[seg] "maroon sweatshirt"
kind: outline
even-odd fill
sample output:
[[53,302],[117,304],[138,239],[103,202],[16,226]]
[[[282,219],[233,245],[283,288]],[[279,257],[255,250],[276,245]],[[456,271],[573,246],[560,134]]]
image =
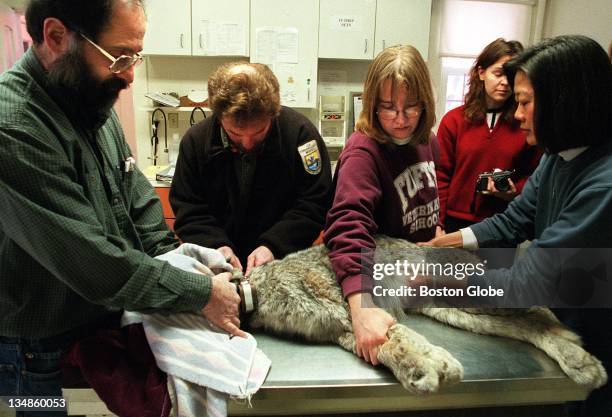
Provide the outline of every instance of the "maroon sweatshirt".
[[375,248],[374,234],[383,234],[416,242],[429,240],[434,237],[439,214],[439,206],[434,159],[438,152],[436,138],[432,135],[431,143],[426,145],[411,145],[381,144],[359,132],[354,132],[339,158],[334,181],[336,188],[334,202],[327,216],[324,240],[328,248],[332,267],[341,286],[345,297],[357,292],[369,292],[372,287],[372,276],[362,275],[362,268],[369,269],[371,257],[366,254]]

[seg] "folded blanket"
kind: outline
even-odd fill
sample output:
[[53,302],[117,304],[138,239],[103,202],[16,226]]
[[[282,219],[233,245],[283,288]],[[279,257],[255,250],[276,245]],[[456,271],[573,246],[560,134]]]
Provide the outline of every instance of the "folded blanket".
[[264,353],[259,350],[255,339],[251,335],[246,339],[231,336],[213,327],[204,316],[186,313],[168,315],[156,314],[152,315],[126,312],[123,318],[124,324],[142,321],[146,336],[159,368],[167,373],[169,390],[174,399],[173,410],[178,416],[227,416],[226,400],[228,395],[234,398],[248,400],[262,385],[269,370],[271,363]]

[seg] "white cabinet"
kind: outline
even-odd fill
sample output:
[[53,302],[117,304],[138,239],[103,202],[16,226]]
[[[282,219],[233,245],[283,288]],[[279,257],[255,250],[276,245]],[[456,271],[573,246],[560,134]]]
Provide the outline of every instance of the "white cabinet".
[[248,56],[249,10],[249,0],[227,0],[223,2],[212,0],[147,0],[146,5],[146,11],[148,24],[144,42],[144,49],[143,54],[153,55],[198,56]]
[[376,8],[376,0],[321,0],[319,24],[319,58],[355,59],[372,59],[374,46],[374,35]]
[[319,0],[251,0],[251,17],[250,56],[251,62],[267,63],[274,72],[279,80],[281,97],[281,103],[288,106],[306,108],[315,108],[317,104],[317,83],[319,8]]
[[377,0],[375,46],[374,55],[378,54],[385,47],[397,44],[408,44],[413,46],[418,49],[424,60],[428,60],[428,53],[431,15],[431,0]]
[[248,56],[249,12],[249,0],[232,0],[228,1],[208,0],[192,0],[191,14],[192,18],[192,55],[203,56]]
[[385,47],[397,44],[409,44],[415,46],[427,61],[431,14],[431,0],[321,0],[321,6],[319,36],[319,58],[354,59],[371,59]]
[[144,40],[144,47],[143,54],[152,55],[191,55],[191,0],[148,0],[146,3],[147,29]]

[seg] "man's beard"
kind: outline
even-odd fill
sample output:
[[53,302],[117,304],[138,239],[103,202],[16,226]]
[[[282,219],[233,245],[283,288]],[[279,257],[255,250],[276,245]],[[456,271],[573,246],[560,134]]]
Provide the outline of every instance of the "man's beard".
[[128,87],[127,81],[115,76],[101,80],[96,79],[87,64],[79,46],[75,44],[69,52],[50,65],[48,72],[50,82],[58,95],[67,107],[68,112],[77,117],[77,121],[90,129],[96,129],[103,125],[110,115],[110,111],[118,98],[120,91]]

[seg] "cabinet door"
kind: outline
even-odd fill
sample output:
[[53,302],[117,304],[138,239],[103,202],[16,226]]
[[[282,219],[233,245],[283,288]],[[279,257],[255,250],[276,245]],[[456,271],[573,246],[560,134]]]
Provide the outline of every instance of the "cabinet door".
[[163,0],[148,0],[146,3],[147,29],[144,41],[144,49],[143,54],[152,55],[191,55],[191,10],[190,0],[175,0],[171,1]]
[[316,107],[316,96],[317,68],[319,9],[319,0],[251,0],[251,19],[250,56],[251,62],[258,62],[268,64],[278,78],[280,86],[281,104],[292,107],[311,108]]
[[319,58],[355,59],[369,59],[373,58],[374,42],[374,34],[376,7],[376,0],[321,0],[319,23]]
[[193,55],[204,56],[248,56],[249,12],[249,0],[234,0],[222,2],[214,0],[192,0],[192,49]]
[[171,230],[173,230],[175,219],[175,215],[169,202],[169,195],[170,187],[155,187],[155,190],[159,197],[162,205],[162,209],[165,221]]
[[428,53],[431,13],[431,0],[377,0],[376,25],[375,41],[376,45],[374,54],[378,54],[385,47],[397,44],[410,44],[419,50],[424,60],[428,60]]

